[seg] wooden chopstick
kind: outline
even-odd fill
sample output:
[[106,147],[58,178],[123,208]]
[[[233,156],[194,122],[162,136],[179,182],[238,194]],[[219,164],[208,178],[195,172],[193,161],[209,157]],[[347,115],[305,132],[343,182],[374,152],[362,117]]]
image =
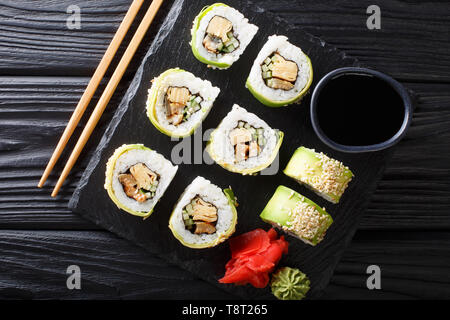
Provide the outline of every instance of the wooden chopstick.
[[126,50],[107,85],[104,91],[74,148],[51,195],[53,198],[57,195],[63,183],[76,162],[80,154],[88,140],[98,122],[113,94],[124,73],[144,36],[153,20],[163,1],[164,0],[153,0],[144,17],[129,44]]
[[39,182],[37,187],[41,188],[44,184],[54,167],[66,145],[78,124],[102,79],[114,56],[118,49],[144,1],[145,0],[134,0],[127,12],[98,66],[70,119],[51,157]]

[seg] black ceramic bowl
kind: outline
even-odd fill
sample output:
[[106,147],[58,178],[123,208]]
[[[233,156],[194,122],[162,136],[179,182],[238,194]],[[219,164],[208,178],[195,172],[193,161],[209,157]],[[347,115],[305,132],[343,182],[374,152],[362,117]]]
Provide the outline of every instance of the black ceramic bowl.
[[[319,82],[315,88],[312,95],[310,108],[311,112],[311,119],[314,130],[322,142],[336,150],[349,153],[368,152],[381,150],[393,146],[403,138],[410,124],[412,116],[412,106],[411,99],[407,90],[398,82],[389,76],[380,72],[365,68],[353,67],[347,67],[334,70],[324,76]],[[317,108],[318,106],[318,101],[322,91],[332,79],[348,75],[362,75],[375,77],[387,83],[390,87],[394,89],[403,102],[404,112],[403,122],[397,132],[391,137],[385,141],[379,143],[368,145],[346,145],[335,142],[332,137],[327,136],[324,132],[319,123]]]

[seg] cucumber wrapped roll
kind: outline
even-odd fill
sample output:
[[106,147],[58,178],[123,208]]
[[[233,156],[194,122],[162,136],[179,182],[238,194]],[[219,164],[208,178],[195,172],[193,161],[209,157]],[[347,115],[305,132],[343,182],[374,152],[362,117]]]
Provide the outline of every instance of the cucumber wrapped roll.
[[237,221],[237,212],[235,207],[236,203],[233,192],[229,189],[223,190],[202,177],[197,177],[193,181],[186,189],[177,203],[171,215],[169,222],[169,227],[175,237],[185,246],[197,249],[212,247],[226,240],[234,232]]
[[291,189],[284,186],[279,186],[260,215],[263,220],[281,229],[289,234],[298,238],[304,242],[313,246],[322,241],[328,228],[329,228],[333,221],[332,217],[324,209],[320,207],[312,201]]
[[192,39],[190,44],[194,55],[198,60],[213,68],[226,69],[230,67],[239,58],[258,31],[258,27],[249,23],[247,19],[238,11],[222,3],[217,3],[206,7],[196,16],[191,31]]
[[109,159],[106,168],[106,177],[104,187],[107,191],[110,198],[119,208],[131,214],[145,218],[151,215],[156,204],[162,196],[177,172],[178,166],[174,166],[171,162],[156,152],[140,144],[132,144],[119,147]]
[[340,199],[353,177],[353,174],[350,169],[337,160],[333,159],[322,153],[315,152],[315,150],[304,147],[299,147],[294,153],[287,166],[283,172],[288,176],[293,178],[309,188],[325,199],[333,203],[338,203]]
[[218,164],[227,170],[245,175],[257,173],[270,165],[276,157],[282,142],[284,134],[279,130],[270,128],[267,123],[252,113],[247,112],[245,109],[235,104],[232,109],[212,133],[207,146],[207,150],[212,159]]
[[259,53],[252,66],[249,76],[246,82],[246,86],[253,95],[257,99],[266,106],[275,107],[285,106],[294,103],[299,103],[301,99],[308,91],[313,79],[313,71],[310,59],[301,49],[293,45],[287,41],[287,37],[283,36],[271,35],[268,40]]
[[196,77],[191,73],[178,68],[174,68],[166,71],[152,81],[152,86],[149,92],[147,103],[147,115],[154,126],[161,132],[172,137],[185,137],[191,135],[206,117],[212,107],[214,102],[220,91],[219,88],[212,86],[211,82]]

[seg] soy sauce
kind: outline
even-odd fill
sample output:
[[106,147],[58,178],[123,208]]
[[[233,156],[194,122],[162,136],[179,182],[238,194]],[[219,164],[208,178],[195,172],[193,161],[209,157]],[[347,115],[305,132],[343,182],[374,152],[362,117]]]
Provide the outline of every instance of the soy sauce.
[[322,89],[318,98],[317,107],[317,116],[319,125],[327,137],[339,144],[353,146],[373,145],[387,141],[397,133],[401,127],[404,119],[405,113],[403,101],[399,94],[386,81],[370,75],[356,74],[349,73],[337,76],[329,81]]

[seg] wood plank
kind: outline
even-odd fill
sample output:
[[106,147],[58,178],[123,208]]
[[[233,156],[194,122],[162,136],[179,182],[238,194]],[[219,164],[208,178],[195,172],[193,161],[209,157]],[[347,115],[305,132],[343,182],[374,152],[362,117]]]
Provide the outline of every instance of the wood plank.
[[[274,2],[254,1],[254,3],[280,16],[289,23],[300,27],[353,56],[358,58],[361,62],[405,80],[450,81],[450,66],[448,32],[450,17],[447,4],[443,2],[433,2],[411,3],[402,1],[382,0],[376,2],[381,9],[382,19],[381,30],[368,30],[366,26],[366,8],[373,3],[369,0],[361,1],[343,1],[332,3],[326,0],[308,1],[298,1],[282,0]],[[93,3],[87,0],[81,0],[76,3],[81,9],[83,27],[79,30],[70,30],[66,28],[67,6],[74,4],[69,0],[57,1],[38,1],[27,0],[18,2],[4,1],[0,5],[2,16],[0,23],[0,74],[43,75],[91,75],[94,70],[126,11],[131,0],[109,0]],[[152,38],[153,32],[147,36],[132,64],[128,76],[133,74]],[[162,11],[160,17],[165,15]]]
[[[337,268],[327,295],[331,298],[339,296],[339,292],[343,292],[344,296],[360,299],[383,299],[390,298],[413,299],[417,298],[434,299],[450,299],[450,276],[448,272],[450,265],[450,232],[407,232],[397,231],[395,232],[359,232],[344,256]],[[381,290],[367,290],[366,283],[367,276],[366,272],[367,266],[377,264],[381,270]],[[342,291],[343,287],[348,289]]]
[[414,90],[418,95],[418,105],[413,117],[412,125],[405,139],[400,142],[373,196],[360,225],[361,229],[396,229],[407,228],[438,229],[449,228],[450,196],[450,151],[448,147],[450,140],[450,85],[444,84],[429,84],[407,83],[407,86]]
[[[41,189],[34,188],[72,111],[86,86],[88,78],[68,77],[0,77],[0,228],[67,229],[97,229],[97,227],[67,210],[67,203],[89,158],[89,151],[82,156],[80,166],[73,173],[68,185],[57,200],[49,198],[51,188],[63,162],[60,162],[45,188]],[[414,115],[413,124],[407,136],[399,145],[385,173],[359,226],[363,229],[410,228],[439,229],[450,228],[450,150],[446,147],[450,141],[450,92],[448,84],[420,83],[405,83],[418,93],[419,104]],[[118,89],[102,120],[102,126],[97,130],[96,137],[90,143],[91,148],[97,144],[105,125],[108,121],[127,87],[125,81]]]
[[[67,207],[68,201],[95,146],[109,121],[123,93],[127,86],[127,82],[120,84],[100,122],[99,127],[84,153],[79,168],[70,175],[67,185],[56,200],[49,197],[52,188],[75,140],[69,144],[46,185],[41,189],[36,188],[37,183],[50,156],[61,134],[89,79],[77,77],[0,77],[0,185],[0,228],[65,229],[99,229],[93,224],[70,212]],[[102,84],[74,135],[77,136],[96,102],[107,79]]]
[[[400,80],[439,81],[450,81],[450,60],[448,54],[450,47],[448,39],[448,27],[450,20],[448,4],[444,2],[421,2],[382,0],[375,3],[369,0],[357,1],[348,0],[335,2],[325,1],[296,1],[295,6],[290,0],[281,0],[269,5],[260,4],[290,23],[294,24],[319,37],[328,43],[335,46],[369,66],[392,75]],[[366,21],[369,16],[366,12],[367,7],[374,4],[380,7],[381,15],[381,30],[369,30],[366,26]]]
[[[236,298],[196,278],[189,273],[152,256],[142,249],[105,231],[21,231],[1,230],[0,235],[0,245],[2,249],[0,260],[0,298],[60,298],[91,299],[95,298],[112,299],[159,299],[163,298],[178,299],[207,299],[213,297],[217,299]],[[450,298],[450,277],[448,273],[450,266],[450,233],[431,233],[427,234],[408,232],[404,239],[395,239],[395,236],[379,232],[358,233],[339,265],[333,278],[323,297],[327,299],[387,299],[409,299],[414,298],[437,299]],[[366,285],[366,267],[372,264],[377,264],[381,267],[382,290],[367,290]],[[67,267],[73,264],[79,265],[82,275],[81,290],[68,290],[65,285],[67,277],[66,272]]]
[[[0,5],[2,16],[0,23],[0,74],[30,75],[87,76],[92,75],[131,3],[131,0],[108,0],[97,2],[82,0],[75,3],[69,0],[59,1],[41,1],[25,0],[20,2],[10,1],[3,1]],[[166,15],[171,5],[170,1],[166,1],[162,6],[158,14],[161,18],[156,19],[152,27],[146,35],[132,62],[125,76],[131,78],[146,51],[146,47],[150,43],[157,31],[162,18]],[[142,7],[123,42],[107,74],[112,74],[112,67],[116,65],[151,1],[146,1]],[[72,15],[67,13],[67,8],[72,5],[76,5],[80,8],[81,20],[81,29],[68,29],[66,20]]]
[[[222,299],[233,297],[220,290],[194,277],[187,272],[151,256],[141,249],[105,231],[90,232],[66,231],[0,231],[0,245],[2,249],[0,260],[0,298],[31,299],[31,298],[50,299],[57,297],[63,299],[141,299],[145,298],[164,299],[207,299],[213,296]],[[69,265],[78,265],[81,270],[81,290],[68,290],[66,286],[67,275],[66,270]]]

